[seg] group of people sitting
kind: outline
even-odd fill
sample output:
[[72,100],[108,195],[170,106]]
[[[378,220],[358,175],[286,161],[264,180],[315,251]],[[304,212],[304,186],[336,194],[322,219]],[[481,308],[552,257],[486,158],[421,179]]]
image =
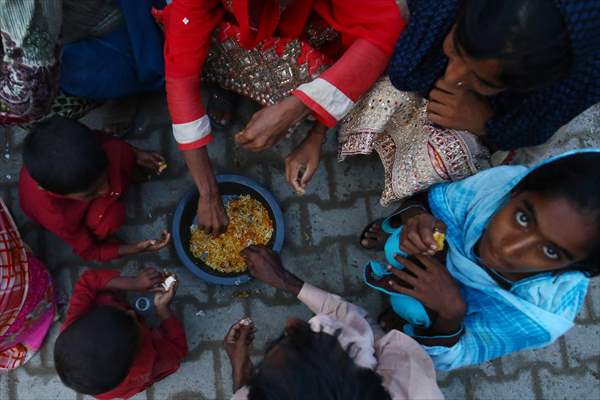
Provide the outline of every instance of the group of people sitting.
[[[123,198],[130,184],[162,171],[165,161],[160,154],[136,148],[106,131],[93,131],[75,120],[102,102],[165,89],[174,136],[200,194],[197,209],[198,225],[214,236],[227,230],[228,221],[208,153],[213,131],[229,127],[242,95],[263,106],[235,136],[236,145],[256,153],[273,147],[305,119],[313,124],[305,138],[285,159],[285,176],[292,190],[303,194],[319,165],[322,144],[336,127],[340,157],[377,152],[383,165],[381,204],[399,206],[388,218],[370,222],[356,238],[372,259],[364,269],[364,284],[384,294],[388,306],[374,319],[361,308],[313,286],[285,270],[278,256],[264,247],[248,247],[243,253],[250,275],[299,299],[316,314],[308,322],[290,318],[281,336],[269,344],[259,365],[254,367],[248,352],[257,328],[247,318],[232,325],[223,342],[232,365],[235,399],[369,399],[442,398],[433,369],[449,370],[490,360],[516,351],[547,346],[570,329],[584,301],[590,278],[600,273],[600,145],[570,150],[528,166],[511,163],[516,150],[546,143],[560,127],[600,100],[600,1],[536,0],[407,0],[171,0],[96,0],[90,1],[0,0],[1,65],[0,72],[0,124],[27,126],[19,184],[19,205],[29,218],[67,243],[82,260],[105,261],[162,249],[170,243],[170,235],[123,244],[112,236],[127,218]],[[101,398],[128,398],[177,370],[187,353],[185,330],[169,308],[178,286],[162,287],[163,275],[150,267],[129,278],[109,269],[89,269],[77,281],[54,349],[55,367],[62,381],[77,392]],[[56,297],[49,272],[23,241],[6,205],[0,202],[0,372],[20,367],[39,350],[56,315]],[[124,291],[152,292],[160,324],[153,329],[124,299]],[[205,112],[200,85],[210,90]]]

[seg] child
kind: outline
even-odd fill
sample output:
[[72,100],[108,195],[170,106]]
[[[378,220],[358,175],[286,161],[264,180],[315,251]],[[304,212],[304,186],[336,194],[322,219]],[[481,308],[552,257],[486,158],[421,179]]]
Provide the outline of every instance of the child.
[[121,140],[91,130],[82,124],[62,117],[54,117],[35,127],[25,140],[23,155],[24,165],[20,173],[19,192],[21,207],[30,218],[72,246],[75,253],[84,259],[106,261],[122,256],[135,254],[145,251],[156,251],[166,246],[171,236],[164,230],[161,240],[146,240],[133,244],[124,244],[114,240],[106,240],[123,224],[126,209],[120,199],[126,192],[134,171],[141,167],[159,172],[166,164],[162,156],[137,149]]
[[[493,359],[516,351],[547,346],[570,329],[586,295],[590,277],[600,275],[600,149],[586,149],[564,154],[531,169],[521,166],[509,166],[493,168],[462,181],[434,186],[423,201],[414,199],[381,224],[372,224],[361,239],[376,248],[384,248],[389,267],[371,261],[366,269],[365,278],[368,285],[389,295],[393,311],[383,315],[388,328],[395,327],[412,336],[423,345],[438,369],[448,370]],[[435,230],[446,235],[447,253],[438,252],[443,247],[434,240]]]
[[[176,283],[168,291],[155,287],[163,281],[164,276],[152,268],[146,268],[135,277],[121,277],[116,270],[87,270],[75,285],[61,333],[55,342],[54,355],[56,369],[63,383],[80,393],[92,395],[100,399],[129,398],[176,371],[188,351],[185,333],[181,324],[171,313],[169,306],[176,292]],[[155,292],[154,304],[161,322],[159,328],[151,329],[124,300],[121,291],[127,290]]]

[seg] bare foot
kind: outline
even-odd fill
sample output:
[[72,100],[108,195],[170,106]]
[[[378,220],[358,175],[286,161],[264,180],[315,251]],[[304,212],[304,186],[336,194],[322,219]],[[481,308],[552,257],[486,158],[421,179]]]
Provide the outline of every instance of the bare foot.
[[363,248],[370,250],[383,250],[385,243],[387,239],[390,235],[381,229],[381,225],[380,220],[371,224],[363,233],[361,237],[360,243]]
[[227,128],[230,124],[232,120],[239,101],[240,96],[235,93],[219,88],[213,88],[209,100],[207,107],[207,113],[214,124],[221,128]]

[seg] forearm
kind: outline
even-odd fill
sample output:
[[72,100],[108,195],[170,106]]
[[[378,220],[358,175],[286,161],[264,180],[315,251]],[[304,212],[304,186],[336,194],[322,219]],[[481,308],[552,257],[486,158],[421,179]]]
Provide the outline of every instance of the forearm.
[[463,334],[463,322],[466,311],[466,305],[462,302],[453,307],[455,310],[450,312],[438,313],[429,329],[420,331],[415,339],[420,343],[426,346],[439,346],[450,347],[457,343]]
[[305,282],[303,281],[293,274],[285,270],[280,279],[280,283],[275,287],[286,292],[291,294],[297,298]]
[[[26,4],[19,0],[5,0],[0,2],[0,24],[1,38],[0,49],[4,49],[5,57],[1,60],[3,72],[0,76],[0,123],[21,123],[33,121],[41,117],[47,113],[58,88],[58,79],[59,67],[57,59],[59,52],[59,37],[62,8],[61,2],[51,2],[46,6]],[[32,35],[44,37],[45,46],[35,45],[34,41],[30,40]],[[21,54],[17,57],[7,56],[9,54]]]
[[133,277],[118,276],[109,281],[106,285],[106,290],[119,290],[124,291],[135,290],[135,278]]
[[205,147],[183,151],[183,153],[186,163],[201,197],[206,197],[213,198],[219,196],[218,188],[210,159],[207,151]]
[[254,368],[250,361],[249,364],[240,367],[232,366],[232,373],[233,391],[234,393],[247,384],[253,374]]

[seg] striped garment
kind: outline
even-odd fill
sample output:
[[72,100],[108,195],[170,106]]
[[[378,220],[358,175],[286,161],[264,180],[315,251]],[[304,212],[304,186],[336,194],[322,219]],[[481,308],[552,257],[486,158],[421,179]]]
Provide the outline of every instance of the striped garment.
[[[568,272],[556,275],[543,273],[518,281],[508,290],[502,289],[478,263],[474,251],[475,246],[495,212],[502,206],[517,183],[532,170],[521,166],[502,166],[485,171],[459,182],[435,185],[429,192],[429,204],[434,215],[446,224],[448,245],[447,268],[460,285],[467,308],[467,313],[464,320],[464,334],[453,347],[424,346],[438,369],[448,370],[493,359],[519,350],[543,347],[551,343],[570,329],[586,295],[589,280],[582,272]],[[600,148],[564,153],[561,157],[584,151],[600,151]]]

